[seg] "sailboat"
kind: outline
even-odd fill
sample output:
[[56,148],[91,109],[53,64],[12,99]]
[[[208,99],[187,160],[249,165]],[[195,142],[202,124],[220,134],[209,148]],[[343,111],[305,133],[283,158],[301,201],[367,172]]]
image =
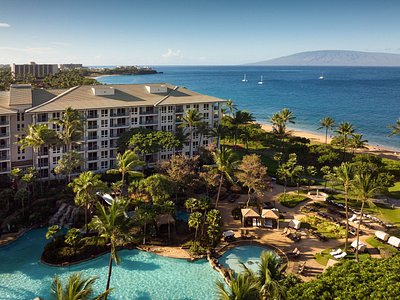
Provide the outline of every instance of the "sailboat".
[[244,78],[243,76],[242,82],[247,82],[248,80],[246,78],[246,74],[244,74]]
[[257,83],[260,85],[264,84],[263,83],[263,77],[261,74],[261,78],[259,82]]
[[323,76],[323,72],[319,78],[321,80],[325,79],[324,74]]

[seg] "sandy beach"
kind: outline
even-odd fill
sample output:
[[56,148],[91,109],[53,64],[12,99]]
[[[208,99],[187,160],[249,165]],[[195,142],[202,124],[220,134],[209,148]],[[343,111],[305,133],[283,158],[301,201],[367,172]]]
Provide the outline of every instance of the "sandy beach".
[[[396,160],[400,160],[400,152],[394,152],[393,150],[377,145],[376,146],[368,144],[366,149],[360,149],[355,152],[360,153],[368,153],[378,155],[387,158]],[[321,134],[296,129],[292,128],[288,128],[293,136],[309,138],[312,141],[316,142],[325,143],[325,135],[321,130]],[[266,124],[261,124],[262,128],[266,131],[271,132],[272,130],[272,125]],[[331,139],[328,132],[328,143],[330,143]]]

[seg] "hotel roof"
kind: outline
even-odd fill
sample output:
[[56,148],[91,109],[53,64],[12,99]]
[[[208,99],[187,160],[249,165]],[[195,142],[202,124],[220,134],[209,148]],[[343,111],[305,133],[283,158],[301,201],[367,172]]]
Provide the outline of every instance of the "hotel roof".
[[[96,109],[121,107],[144,106],[179,105],[198,103],[223,102],[226,100],[194,92],[184,87],[179,87],[168,84],[117,84],[118,85],[78,86],[70,89],[60,90],[45,90],[33,91],[33,101],[34,107],[25,111],[38,113],[43,112],[61,111],[68,107],[79,110],[88,109]],[[149,93],[145,86],[161,86],[163,85],[167,87],[167,93]],[[109,87],[114,89],[114,94],[94,95],[92,88],[104,88]]]

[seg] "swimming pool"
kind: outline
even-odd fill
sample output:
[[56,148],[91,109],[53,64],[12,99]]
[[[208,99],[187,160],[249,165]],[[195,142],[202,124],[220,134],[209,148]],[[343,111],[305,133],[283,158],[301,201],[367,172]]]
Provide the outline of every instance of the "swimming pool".
[[219,261],[223,266],[228,267],[235,271],[235,273],[239,273],[243,271],[243,269],[240,262],[244,263],[248,268],[254,271],[258,270],[258,265],[260,261],[260,256],[263,251],[273,251],[272,249],[265,246],[245,245],[240,245],[242,246],[237,246],[229,250],[222,255],[219,259]]
[[[123,250],[119,252],[121,259],[121,264],[113,268],[111,282],[112,292],[109,299],[138,299],[142,300],[155,299],[215,299],[215,282],[221,279],[220,275],[212,269],[207,261],[188,262],[185,260],[168,258],[137,250]],[[109,255],[103,255],[93,260],[69,267],[62,268],[43,265],[39,261],[42,250],[47,241],[45,239],[45,229],[37,229],[29,232],[11,244],[0,248],[0,299],[32,299],[38,295],[45,299],[49,299],[52,280],[55,274],[59,275],[62,279],[66,279],[72,272],[81,271],[84,276],[97,276],[98,278],[94,286],[95,290],[99,292],[103,291],[106,283]]]

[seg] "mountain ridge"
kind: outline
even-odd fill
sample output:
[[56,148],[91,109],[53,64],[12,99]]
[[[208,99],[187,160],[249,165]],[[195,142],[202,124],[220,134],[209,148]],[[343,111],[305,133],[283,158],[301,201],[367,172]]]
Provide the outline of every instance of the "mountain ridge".
[[266,60],[248,64],[248,65],[271,66],[368,66],[396,67],[400,66],[400,54],[377,52],[368,52],[345,50],[318,50],[312,51],[301,52],[290,55],[268,60]]

